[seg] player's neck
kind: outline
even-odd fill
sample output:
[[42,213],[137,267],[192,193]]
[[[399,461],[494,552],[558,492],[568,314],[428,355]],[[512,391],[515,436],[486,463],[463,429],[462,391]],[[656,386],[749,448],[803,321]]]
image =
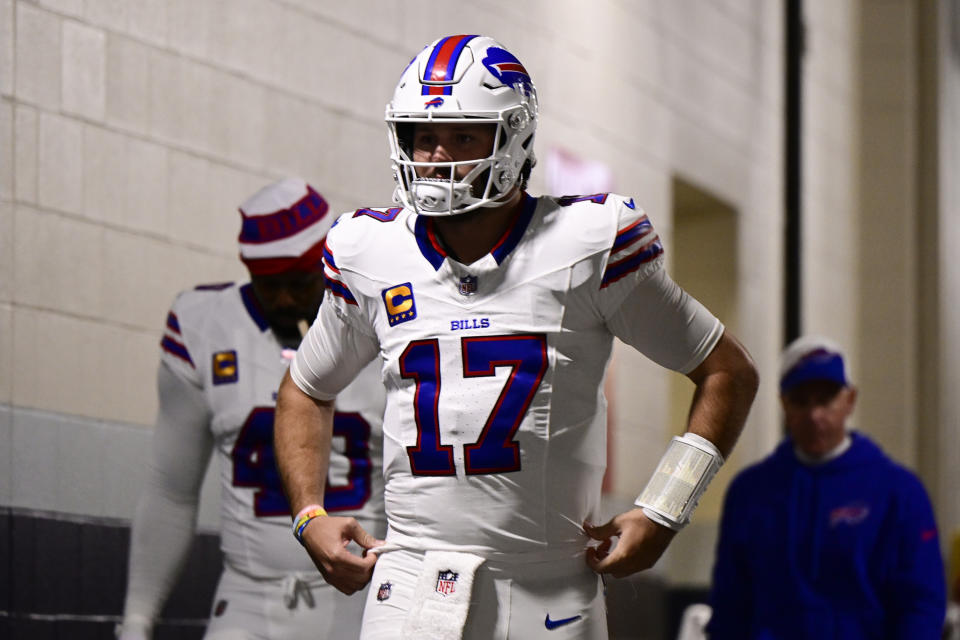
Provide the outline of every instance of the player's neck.
[[523,207],[523,194],[518,188],[514,195],[501,206],[489,208],[482,208],[468,213],[452,216],[435,218],[437,232],[448,251],[459,262],[468,265],[480,259],[490,252],[511,225]]

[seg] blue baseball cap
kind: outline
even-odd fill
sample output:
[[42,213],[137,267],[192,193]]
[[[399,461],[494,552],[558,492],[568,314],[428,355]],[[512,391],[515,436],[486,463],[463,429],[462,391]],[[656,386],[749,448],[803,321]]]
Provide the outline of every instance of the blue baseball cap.
[[791,343],[782,354],[780,373],[780,393],[785,394],[800,384],[812,381],[823,381],[835,383],[843,387],[848,386],[849,382],[846,373],[843,353],[838,344],[821,336],[804,336]]

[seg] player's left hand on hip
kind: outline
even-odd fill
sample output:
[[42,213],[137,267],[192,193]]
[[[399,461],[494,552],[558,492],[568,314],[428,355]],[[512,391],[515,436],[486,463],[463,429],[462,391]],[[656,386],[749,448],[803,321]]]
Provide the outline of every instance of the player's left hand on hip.
[[[638,508],[618,515],[605,524],[595,526],[584,522],[584,530],[592,539],[600,541],[600,545],[588,547],[586,551],[586,562],[596,573],[609,573],[618,579],[652,567],[665,551],[676,532],[648,519],[642,510]],[[612,545],[614,536],[618,538],[616,545]]]

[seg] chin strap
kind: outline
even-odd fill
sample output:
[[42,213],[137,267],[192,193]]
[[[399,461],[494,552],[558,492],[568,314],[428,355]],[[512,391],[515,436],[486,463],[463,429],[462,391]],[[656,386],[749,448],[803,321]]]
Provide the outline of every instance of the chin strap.
[[648,518],[677,532],[688,524],[692,513],[708,485],[724,461],[718,449],[708,440],[698,435],[689,432],[673,437],[655,472],[634,504],[641,507]]

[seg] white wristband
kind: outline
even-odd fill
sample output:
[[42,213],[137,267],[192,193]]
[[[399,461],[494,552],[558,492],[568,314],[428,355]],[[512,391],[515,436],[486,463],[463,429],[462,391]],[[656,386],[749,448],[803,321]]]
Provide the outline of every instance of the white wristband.
[[708,485],[724,461],[718,449],[708,440],[696,434],[688,432],[680,436],[675,436],[645,488],[635,501],[635,505],[641,507],[647,517],[662,525],[678,531],[687,524],[693,511]]

